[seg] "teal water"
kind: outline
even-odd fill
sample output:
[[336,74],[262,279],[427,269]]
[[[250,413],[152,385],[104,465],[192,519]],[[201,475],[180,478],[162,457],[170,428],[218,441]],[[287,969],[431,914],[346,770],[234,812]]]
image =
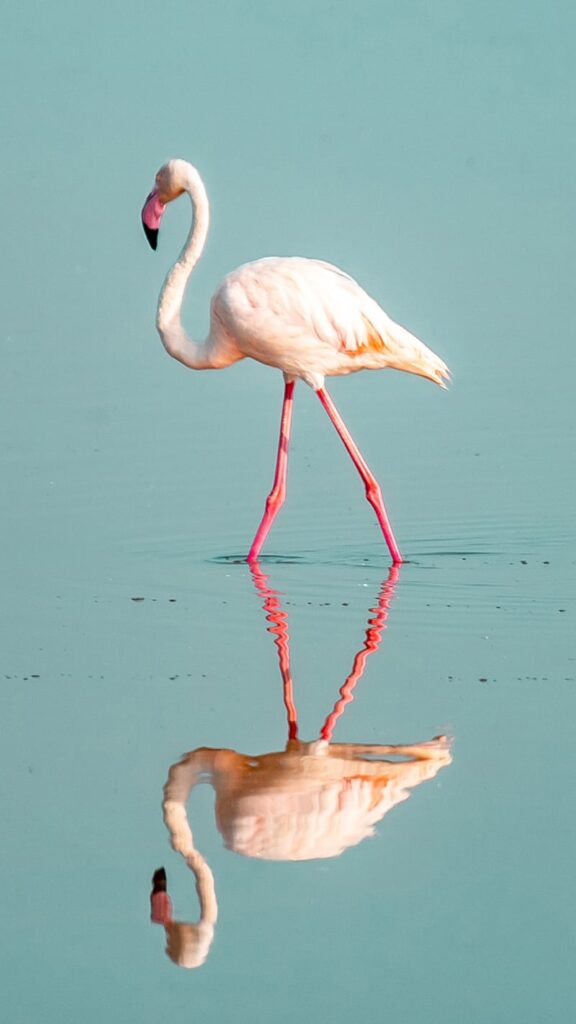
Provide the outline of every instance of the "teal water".
[[[1,622],[3,872],[2,1007],[11,1024],[177,1018],[340,1021],[401,1013],[404,1020],[536,1023],[571,1019],[576,1009],[573,975],[575,831],[571,750],[576,707],[573,350],[574,12],[568,4],[291,3],[99,4],[25,2],[5,13],[1,45],[4,155],[0,437],[2,552]],[[311,391],[297,386],[288,502],[269,540],[261,568],[280,605],[272,614],[241,557],[252,540],[272,474],[282,387],[278,373],[247,362],[222,373],[194,375],[167,358],[153,329],[156,293],[188,227],[185,203],[169,209],[156,255],[147,250],[138,213],[160,162],[181,155],[201,168],[213,206],[211,239],[188,293],[185,318],[191,334],[205,333],[210,293],[227,269],[264,254],[311,254],[341,265],[450,364],[455,379],[448,394],[415,377],[377,372],[334,381],[330,390],[378,477],[407,563],[402,567],[361,678],[334,729],[334,743],[397,745],[453,736],[452,759],[374,825],[375,833],[335,856],[296,862],[237,856],[217,829],[211,785],[194,790],[187,808],[195,845],[213,873],[219,916],[203,966],[179,970],[166,956],[164,927],[150,923],[150,879],[163,864],[176,919],[199,920],[194,878],[170,843],[162,818],[163,785],[184,753],[207,747],[256,757],[285,749],[287,730],[274,622],[285,622],[301,739],[315,740],[363,646],[388,574],[388,556],[355,475]],[[300,832],[331,817],[312,797]],[[297,769],[306,792],[317,763]],[[346,806],[355,784],[346,783],[335,805]]]

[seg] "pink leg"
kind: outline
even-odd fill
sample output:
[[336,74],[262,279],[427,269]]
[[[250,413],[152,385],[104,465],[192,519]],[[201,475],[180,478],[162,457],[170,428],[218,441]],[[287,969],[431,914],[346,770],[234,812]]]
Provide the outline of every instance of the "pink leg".
[[403,560],[391,528],[383,501],[379,484],[369,468],[326,390],[322,387],[316,392],[353,461],[364,483],[367,499],[374,509],[388,546],[394,564],[401,564]]
[[265,512],[247,557],[247,562],[251,563],[257,561],[264,542],[275,518],[285,499],[289,441],[291,424],[294,382],[285,382],[285,387],[275,475],[272,489],[266,501]]
[[389,608],[399,576],[400,571],[396,564],[389,568],[388,578],[382,585],[378,599],[377,607],[369,610],[374,613],[374,617],[369,619],[363,646],[360,651],[356,654],[351,671],[340,690],[340,697],[333,709],[326,719],[320,733],[321,738],[331,742],[334,728],[338,719],[342,714],[347,704],[353,700],[353,691],[358,681],[362,677],[368,657],[379,648],[382,637],[382,633],[385,628]]
[[281,608],[278,592],[271,589],[268,585],[268,577],[261,572],[259,565],[255,562],[251,564],[251,571],[255,585],[264,602],[263,606],[266,613],[266,621],[272,624],[266,628],[274,637],[274,642],[278,651],[280,669],[283,682],[283,697],[288,719],[288,740],[298,740],[298,726],[296,706],[294,702],[293,687],[290,664],[290,656],[287,614]]

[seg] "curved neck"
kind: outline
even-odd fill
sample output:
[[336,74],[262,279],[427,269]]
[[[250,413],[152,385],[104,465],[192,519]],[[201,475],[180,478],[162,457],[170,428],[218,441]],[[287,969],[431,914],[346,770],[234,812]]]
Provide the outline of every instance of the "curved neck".
[[210,752],[201,749],[193,752],[171,768],[164,790],[163,809],[164,821],[169,832],[173,849],[182,855],[195,877],[197,893],[199,899],[201,915],[200,924],[214,925],[218,915],[218,909],[213,875],[209,866],[194,845],[193,837],[186,811],[186,805],[192,789],[199,781],[203,771],[210,770]]
[[181,309],[185,290],[188,279],[203,252],[209,228],[209,203],[205,188],[198,172],[190,166],[185,190],[191,199],[193,214],[193,221],[185,244],[178,259],[169,272],[159,297],[156,322],[157,329],[164,345],[169,354],[187,366],[194,369],[206,369],[212,366],[206,344],[193,341],[186,333],[181,322]]

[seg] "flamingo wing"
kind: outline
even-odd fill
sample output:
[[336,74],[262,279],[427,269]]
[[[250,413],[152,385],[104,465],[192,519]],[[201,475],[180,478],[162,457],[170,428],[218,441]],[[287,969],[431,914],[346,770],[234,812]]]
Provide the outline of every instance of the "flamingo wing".
[[246,264],[226,277],[213,300],[213,316],[234,339],[243,353],[314,382],[318,375],[350,373],[363,368],[393,367],[423,374],[440,383],[447,372],[445,365],[416,338],[389,318],[376,302],[348,275],[333,265],[317,260],[295,257],[272,257]]
[[289,258],[268,258],[252,262],[239,268],[226,278],[216,296],[218,312],[227,325],[249,322],[252,332],[256,325],[263,328],[268,337],[274,336],[280,331],[288,336],[303,333],[311,335],[339,350],[355,351],[363,348],[367,342],[367,322],[370,311],[373,317],[388,318],[352,278],[332,265],[316,260],[293,257]]

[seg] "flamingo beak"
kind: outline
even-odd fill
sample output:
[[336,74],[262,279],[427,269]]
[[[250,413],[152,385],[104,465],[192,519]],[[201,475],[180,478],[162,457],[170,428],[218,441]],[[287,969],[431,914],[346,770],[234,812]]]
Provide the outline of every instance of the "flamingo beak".
[[154,873],[152,881],[152,890],[150,898],[151,902],[151,919],[153,923],[167,925],[172,919],[172,904],[167,889],[166,873],[164,868],[159,868]]
[[150,245],[153,250],[157,250],[158,233],[160,224],[165,208],[165,204],[160,201],[158,194],[158,189],[155,187],[148,196],[142,210],[141,217],[144,231]]

